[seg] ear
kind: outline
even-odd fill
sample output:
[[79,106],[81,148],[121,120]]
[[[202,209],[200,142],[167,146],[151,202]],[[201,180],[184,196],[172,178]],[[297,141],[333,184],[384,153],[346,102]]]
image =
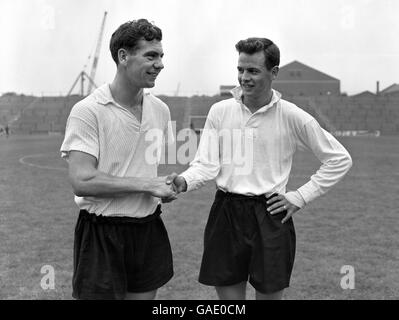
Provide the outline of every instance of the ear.
[[272,73],[273,80],[275,80],[277,77],[278,76],[279,68],[278,66],[274,66],[271,71]]
[[120,48],[118,51],[118,58],[119,64],[126,65],[128,56],[128,53],[126,49]]

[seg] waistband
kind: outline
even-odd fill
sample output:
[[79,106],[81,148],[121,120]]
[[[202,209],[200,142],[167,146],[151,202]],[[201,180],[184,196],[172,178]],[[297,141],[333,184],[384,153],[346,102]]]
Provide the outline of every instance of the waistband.
[[80,218],[87,220],[93,223],[104,224],[138,224],[150,222],[160,216],[162,212],[161,205],[158,205],[156,209],[153,214],[147,216],[142,218],[131,217],[125,216],[109,216],[97,215],[93,213],[89,213],[88,211],[84,210],[80,210]]
[[278,195],[277,193],[274,193],[267,197],[266,194],[256,195],[250,195],[252,196],[240,194],[235,193],[225,192],[219,189],[218,189],[216,193],[216,197],[222,197],[237,200],[244,200],[242,201],[249,200],[255,200],[266,201]]

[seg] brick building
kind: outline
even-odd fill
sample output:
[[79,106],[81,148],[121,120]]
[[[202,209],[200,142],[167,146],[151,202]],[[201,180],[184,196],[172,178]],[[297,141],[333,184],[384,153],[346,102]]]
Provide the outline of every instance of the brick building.
[[221,85],[219,91],[220,89],[220,96],[232,97],[231,96],[231,92],[229,92],[237,86],[235,85]]
[[395,83],[381,91],[380,94],[384,96],[397,97],[399,97],[399,84],[397,84]]
[[273,83],[273,88],[279,91],[284,95],[295,96],[309,96],[340,95],[340,80],[326,74],[297,61],[294,61],[281,67],[277,78]]

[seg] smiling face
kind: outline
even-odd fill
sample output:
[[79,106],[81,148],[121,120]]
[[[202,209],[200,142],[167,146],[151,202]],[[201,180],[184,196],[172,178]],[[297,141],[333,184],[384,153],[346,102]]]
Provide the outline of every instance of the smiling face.
[[138,44],[135,50],[130,53],[124,49],[120,49],[119,55],[120,67],[124,69],[126,78],[131,86],[137,88],[150,88],[154,87],[157,76],[164,67],[162,60],[164,55],[161,42],[157,40],[148,41],[144,40],[139,40]]
[[265,63],[265,58],[264,53],[262,51],[249,54],[242,52],[239,55],[237,70],[238,70],[238,81],[243,91],[244,99],[247,98],[259,100],[263,99],[269,95],[271,90],[272,81],[276,79],[278,72],[278,67],[274,67],[270,70],[267,69]]

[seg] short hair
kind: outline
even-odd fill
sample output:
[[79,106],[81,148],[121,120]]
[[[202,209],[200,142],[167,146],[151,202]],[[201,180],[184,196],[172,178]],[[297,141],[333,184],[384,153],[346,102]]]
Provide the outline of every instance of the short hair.
[[252,37],[254,38],[249,38],[245,40],[240,40],[236,45],[236,50],[240,53],[253,54],[259,52],[264,52],[265,59],[265,63],[267,70],[271,70],[275,66],[279,66],[280,62],[280,51],[276,44],[275,44],[270,40],[266,38],[256,38]]
[[129,21],[119,26],[119,28],[112,34],[110,42],[110,48],[111,54],[113,59],[117,65],[119,64],[118,57],[118,50],[122,48],[128,50],[131,54],[136,49],[139,41],[140,40],[152,41],[153,39],[160,41],[162,40],[162,32],[160,28],[156,26],[152,23],[145,19],[141,19],[137,20]]

